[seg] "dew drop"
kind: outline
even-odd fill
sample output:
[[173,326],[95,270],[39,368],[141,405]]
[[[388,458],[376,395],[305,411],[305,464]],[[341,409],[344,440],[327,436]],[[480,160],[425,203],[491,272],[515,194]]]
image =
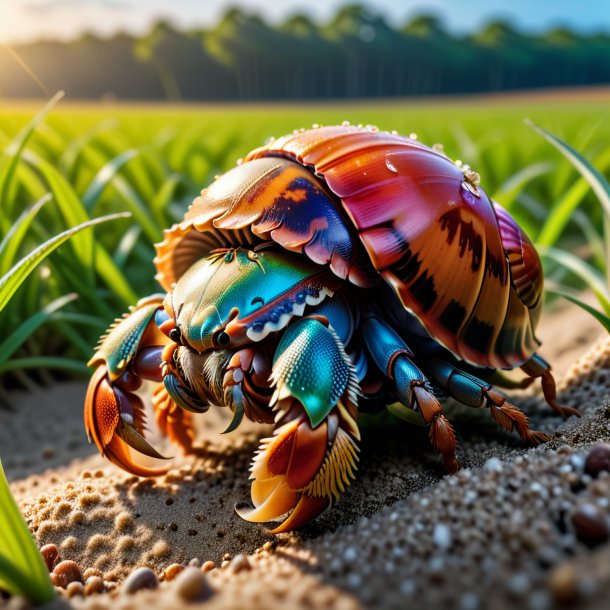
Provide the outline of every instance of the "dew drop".
[[391,172],[395,173],[399,173],[397,169],[392,162],[392,161],[389,155],[387,155],[385,161],[386,166]]

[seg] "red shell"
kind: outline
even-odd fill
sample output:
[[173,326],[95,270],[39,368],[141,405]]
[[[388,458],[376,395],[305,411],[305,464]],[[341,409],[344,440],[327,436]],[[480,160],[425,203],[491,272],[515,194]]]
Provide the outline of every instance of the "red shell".
[[[432,336],[461,358],[481,366],[509,369],[526,361],[538,345],[534,332],[541,304],[542,272],[535,248],[506,211],[491,202],[485,193],[466,179],[463,171],[445,156],[407,137],[345,125],[301,131],[281,138],[250,153],[237,171],[217,189],[223,196],[210,194],[214,187],[204,190],[181,224],[169,231],[157,257],[160,281],[167,287],[176,273],[180,274],[180,256],[186,265],[202,241],[219,238],[207,232],[242,231],[241,240],[247,242],[253,235],[273,240],[320,263],[328,263],[336,274],[362,286],[370,285],[371,265],[394,289],[405,307],[417,316]],[[298,183],[310,189],[305,197],[296,197],[292,173],[300,174]],[[296,212],[308,211],[306,226],[291,219]],[[307,169],[323,179],[321,185],[307,174]],[[283,158],[293,160],[306,169],[284,162]]]

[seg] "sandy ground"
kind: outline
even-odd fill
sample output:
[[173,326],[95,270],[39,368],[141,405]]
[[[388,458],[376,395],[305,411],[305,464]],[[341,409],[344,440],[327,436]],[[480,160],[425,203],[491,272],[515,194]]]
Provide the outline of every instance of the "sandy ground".
[[[199,605],[206,608],[453,608],[467,610],[515,608],[537,610],[568,607],[605,608],[610,594],[610,544],[603,540],[610,523],[610,472],[602,472],[596,479],[582,472],[591,446],[610,437],[610,340],[596,322],[571,305],[546,312],[540,331],[544,354],[562,379],[562,402],[582,409],[582,419],[559,420],[533,393],[512,396],[527,411],[535,427],[553,434],[549,444],[528,450],[514,437],[498,429],[485,410],[448,409],[459,437],[463,470],[454,477],[445,476],[423,431],[385,419],[372,421],[364,427],[358,479],[334,508],[299,533],[270,537],[263,527],[240,520],[233,508],[249,500],[248,465],[263,430],[251,427],[223,437],[214,432],[224,422],[209,412],[196,456],[177,457],[169,474],[152,481],[132,478],[101,459],[86,442],[81,416],[85,384],[73,383],[13,396],[12,410],[0,411],[0,453],[13,490],[40,545],[57,544],[62,559],[73,560],[90,575],[99,574],[105,582],[106,593],[62,600],[61,604],[92,609],[148,607],[152,609]],[[124,581],[137,566],[148,566],[165,581],[155,590],[126,595]],[[176,564],[195,566],[172,579]]]

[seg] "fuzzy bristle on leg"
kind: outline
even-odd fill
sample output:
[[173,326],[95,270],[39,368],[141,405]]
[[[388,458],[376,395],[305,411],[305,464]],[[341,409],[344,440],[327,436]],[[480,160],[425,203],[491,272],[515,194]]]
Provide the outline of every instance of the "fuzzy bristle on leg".
[[325,508],[338,499],[355,475],[358,449],[354,435],[355,422],[351,413],[346,419],[347,410],[340,402],[324,422],[313,428],[302,409],[293,407],[287,411],[291,414],[298,413],[297,417],[279,425],[272,438],[262,439],[259,451],[253,461],[251,471],[253,509],[242,509],[237,511],[240,516],[248,521],[259,522],[269,521],[290,513],[283,522],[269,533],[278,533],[299,528],[320,514]]

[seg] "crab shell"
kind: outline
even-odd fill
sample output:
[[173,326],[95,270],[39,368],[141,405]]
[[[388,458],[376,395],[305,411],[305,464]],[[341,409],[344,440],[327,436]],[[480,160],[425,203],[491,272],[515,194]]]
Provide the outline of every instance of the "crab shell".
[[384,279],[391,286],[405,308],[418,318],[431,336],[457,356],[475,365],[508,369],[524,363],[540,344],[534,335],[542,300],[542,269],[535,248],[510,215],[490,199],[478,185],[478,176],[467,168],[461,168],[444,155],[409,138],[371,128],[336,126],[299,131],[274,141],[249,153],[242,164],[223,175],[197,197],[182,221],[164,233],[164,241],[157,246],[157,279],[168,292],[190,265],[217,247],[249,246],[269,239],[322,265],[328,265],[335,275],[365,289]]

